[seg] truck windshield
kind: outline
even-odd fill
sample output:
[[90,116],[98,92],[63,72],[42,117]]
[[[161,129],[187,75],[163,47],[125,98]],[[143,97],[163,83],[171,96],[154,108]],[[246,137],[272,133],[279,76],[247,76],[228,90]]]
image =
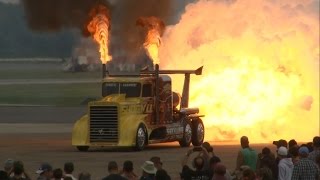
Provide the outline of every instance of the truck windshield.
[[140,96],[141,88],[141,84],[139,83],[134,83],[136,82],[131,83],[131,82],[126,83],[108,82],[109,83],[104,83],[103,88],[103,96],[107,96],[113,94],[126,94],[126,97],[138,97]]

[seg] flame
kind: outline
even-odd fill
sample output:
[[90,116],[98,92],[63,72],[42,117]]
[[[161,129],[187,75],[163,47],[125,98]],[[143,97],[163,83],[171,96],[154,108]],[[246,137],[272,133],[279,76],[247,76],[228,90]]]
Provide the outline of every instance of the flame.
[[112,59],[110,55],[109,56],[109,51],[108,47],[109,37],[110,19],[108,15],[109,12],[108,9],[104,6],[101,5],[91,10],[90,15],[92,19],[87,26],[88,31],[91,33],[94,39],[99,45],[100,59],[104,65],[105,64]]
[[150,17],[141,17],[138,19],[136,24],[146,28],[148,30],[147,31],[144,44],[143,45],[146,51],[148,56],[152,59],[153,63],[154,64],[158,64],[160,63],[159,56],[159,48],[161,44],[161,37],[163,33],[165,25],[164,25],[163,21],[156,17],[152,16]]
[[[205,114],[203,120],[206,127],[206,140],[225,141],[236,141],[243,135],[249,136],[251,142],[268,142],[282,138],[289,140],[293,138],[299,141],[311,141],[314,136],[320,134],[319,119],[319,8],[319,1],[314,0],[271,1],[267,0],[208,1],[201,0],[186,7],[186,12],[182,16],[180,22],[176,25],[169,27],[162,38],[163,44],[160,50],[161,68],[172,69],[194,69],[204,64],[204,71],[202,77],[193,77],[190,88],[190,107],[200,107],[201,114]],[[178,76],[173,78],[174,88],[182,90],[180,81]]]

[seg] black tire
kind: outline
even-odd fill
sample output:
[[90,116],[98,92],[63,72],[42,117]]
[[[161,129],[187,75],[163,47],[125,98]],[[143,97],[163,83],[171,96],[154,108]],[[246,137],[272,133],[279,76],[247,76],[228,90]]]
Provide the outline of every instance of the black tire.
[[148,139],[147,131],[144,125],[142,124],[140,124],[137,129],[136,135],[136,139],[135,150],[140,151],[144,149],[147,144],[148,140],[147,137]]
[[82,152],[87,152],[89,148],[89,146],[76,146],[77,149]]
[[192,136],[192,142],[193,146],[198,146],[202,145],[202,144],[204,140],[205,131],[203,123],[201,119],[197,119],[192,121],[192,130],[193,128],[192,133],[193,131]]
[[189,147],[191,143],[192,139],[192,126],[190,122],[189,121],[185,121],[183,131],[183,135],[182,139],[179,142],[180,146],[183,147]]

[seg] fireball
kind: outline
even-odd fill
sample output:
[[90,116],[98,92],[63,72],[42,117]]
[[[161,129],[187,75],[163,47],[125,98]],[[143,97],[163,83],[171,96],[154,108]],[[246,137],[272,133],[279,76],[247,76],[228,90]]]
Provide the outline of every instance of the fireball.
[[[249,136],[251,142],[268,142],[282,138],[289,140],[293,138],[299,141],[311,141],[314,136],[319,134],[319,47],[319,1],[315,0],[271,1],[263,0],[211,1],[201,0],[195,3],[188,5],[178,24],[168,27],[163,36],[159,54],[162,68],[169,69],[179,69],[194,68],[204,64],[204,71],[202,77],[195,77],[191,83],[190,102],[191,106],[198,107],[205,116],[203,120],[206,127],[206,140],[222,141],[237,140],[243,135]],[[181,83],[177,83],[173,85],[177,90],[182,88]]]

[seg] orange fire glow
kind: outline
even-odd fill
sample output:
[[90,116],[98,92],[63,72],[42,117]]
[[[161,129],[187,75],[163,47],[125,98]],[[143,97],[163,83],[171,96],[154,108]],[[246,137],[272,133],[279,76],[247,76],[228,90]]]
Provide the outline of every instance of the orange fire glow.
[[[309,0],[275,1],[261,0],[213,1],[200,0],[186,7],[186,12],[182,16],[180,22],[176,25],[169,27],[162,38],[163,42],[160,50],[161,68],[166,69],[194,69],[204,64],[204,74],[200,77],[193,77],[191,84],[190,100],[191,106],[199,107],[202,114],[205,114],[204,123],[206,127],[206,140],[224,141],[229,140],[238,140],[240,136],[245,135],[249,136],[251,142],[268,142],[282,138],[289,140],[293,138],[299,141],[311,141],[314,135],[319,135],[319,17],[319,1]],[[174,77],[174,89],[182,89],[178,77]]]
[[154,64],[158,64],[160,63],[159,56],[159,48],[161,44],[161,37],[163,33],[164,29],[164,25],[163,21],[156,17],[152,16],[153,17],[142,17],[137,20],[137,25],[139,25],[146,28],[147,31],[144,44],[143,45],[147,52],[147,54],[152,60]]
[[88,30],[92,35],[94,39],[99,45],[100,59],[104,65],[105,64],[112,59],[110,55],[109,56],[108,44],[109,40],[109,36],[110,20],[108,14],[108,10],[106,7],[102,6],[98,6],[98,7],[93,9],[90,13],[90,17],[91,15],[92,19],[90,22],[87,27]]

